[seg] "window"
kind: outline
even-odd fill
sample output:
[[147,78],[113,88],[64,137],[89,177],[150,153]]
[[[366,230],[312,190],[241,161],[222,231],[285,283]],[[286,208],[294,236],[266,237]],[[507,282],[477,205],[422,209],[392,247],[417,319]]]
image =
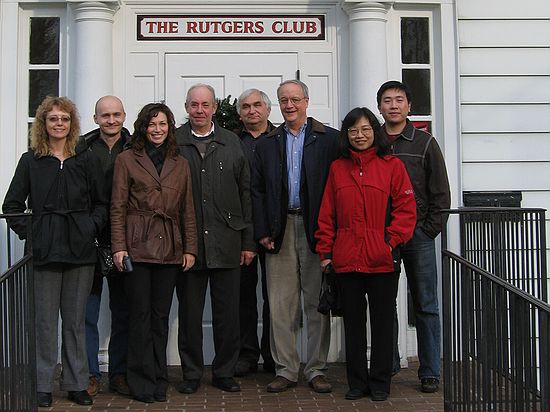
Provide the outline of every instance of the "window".
[[406,84],[410,89],[412,96],[412,100],[410,117],[411,121],[424,130],[431,131],[432,114],[432,57],[430,35],[430,17],[416,17],[402,16],[400,19],[400,40],[401,62],[400,60],[402,82]]
[[31,8],[22,10],[20,14],[19,53],[20,57],[18,63],[19,68],[18,93],[19,98],[17,104],[20,115],[18,122],[18,137],[17,141],[21,151],[29,145],[29,133],[37,108],[44,98],[49,95],[57,96],[65,94],[63,69],[64,65],[64,54],[65,37],[61,28],[65,26],[65,8]]

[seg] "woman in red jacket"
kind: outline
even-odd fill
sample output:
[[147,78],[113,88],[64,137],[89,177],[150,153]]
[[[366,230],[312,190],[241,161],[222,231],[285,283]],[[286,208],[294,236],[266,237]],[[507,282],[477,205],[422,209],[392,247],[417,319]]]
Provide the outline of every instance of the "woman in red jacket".
[[[323,271],[330,263],[334,267],[341,292],[346,345],[347,377],[350,390],[345,395],[346,399],[358,399],[370,392],[372,400],[381,401],[386,400],[390,390],[392,363],[393,322],[400,267],[399,248],[412,237],[416,221],[416,207],[412,186],[404,166],[398,158],[388,155],[389,146],[380,133],[380,125],[374,114],[366,108],[355,108],[344,118],[339,138],[341,158],[332,163],[321,206],[318,222],[316,251],[320,256]],[[370,371],[367,367],[366,316],[367,303],[364,294],[368,296],[371,330],[371,358]]]

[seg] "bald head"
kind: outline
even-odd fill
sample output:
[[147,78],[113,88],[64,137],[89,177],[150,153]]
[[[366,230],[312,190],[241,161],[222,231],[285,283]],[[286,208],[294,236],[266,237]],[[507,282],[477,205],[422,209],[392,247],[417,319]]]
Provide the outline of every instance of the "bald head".
[[126,113],[125,113],[122,101],[116,96],[102,96],[96,103],[95,107],[94,122],[100,127],[100,136],[105,140],[107,139],[116,142],[120,136],[123,125],[126,118]]

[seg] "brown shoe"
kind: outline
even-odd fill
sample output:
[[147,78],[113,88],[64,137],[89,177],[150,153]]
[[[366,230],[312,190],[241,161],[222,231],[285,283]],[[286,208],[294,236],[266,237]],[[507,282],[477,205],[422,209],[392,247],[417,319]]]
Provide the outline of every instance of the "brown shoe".
[[88,387],[85,391],[91,396],[95,396],[99,393],[100,389],[100,383],[99,379],[95,376],[90,376],[89,379],[89,383]]
[[326,380],[325,376],[321,375],[318,375],[309,381],[309,385],[315,392],[320,393],[328,393],[332,391],[332,387],[330,383]]
[[276,377],[272,382],[268,384],[266,388],[267,392],[269,392],[276,393],[285,391],[288,389],[297,385],[297,383],[289,380],[281,376],[276,376]]
[[130,394],[130,390],[127,383],[125,376],[118,374],[120,375],[115,375],[110,381],[109,385],[109,389],[111,392],[115,392],[119,394],[129,396]]

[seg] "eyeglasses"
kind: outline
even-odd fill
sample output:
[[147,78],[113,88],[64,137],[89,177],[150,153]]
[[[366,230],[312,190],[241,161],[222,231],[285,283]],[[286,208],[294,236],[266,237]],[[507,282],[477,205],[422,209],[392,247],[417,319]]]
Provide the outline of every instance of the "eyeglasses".
[[368,126],[364,126],[360,128],[354,128],[356,127],[350,128],[348,128],[348,135],[353,138],[359,137],[358,136],[360,131],[362,135],[365,136],[373,130],[372,127]]
[[46,118],[48,122],[55,123],[59,122],[60,121],[63,123],[67,123],[71,121],[71,117],[69,116],[49,116]]
[[302,100],[306,99],[306,97],[298,98],[300,97],[293,97],[291,98],[282,98],[278,99],[280,105],[283,106],[287,106],[289,103],[290,102],[295,105],[299,104]]

